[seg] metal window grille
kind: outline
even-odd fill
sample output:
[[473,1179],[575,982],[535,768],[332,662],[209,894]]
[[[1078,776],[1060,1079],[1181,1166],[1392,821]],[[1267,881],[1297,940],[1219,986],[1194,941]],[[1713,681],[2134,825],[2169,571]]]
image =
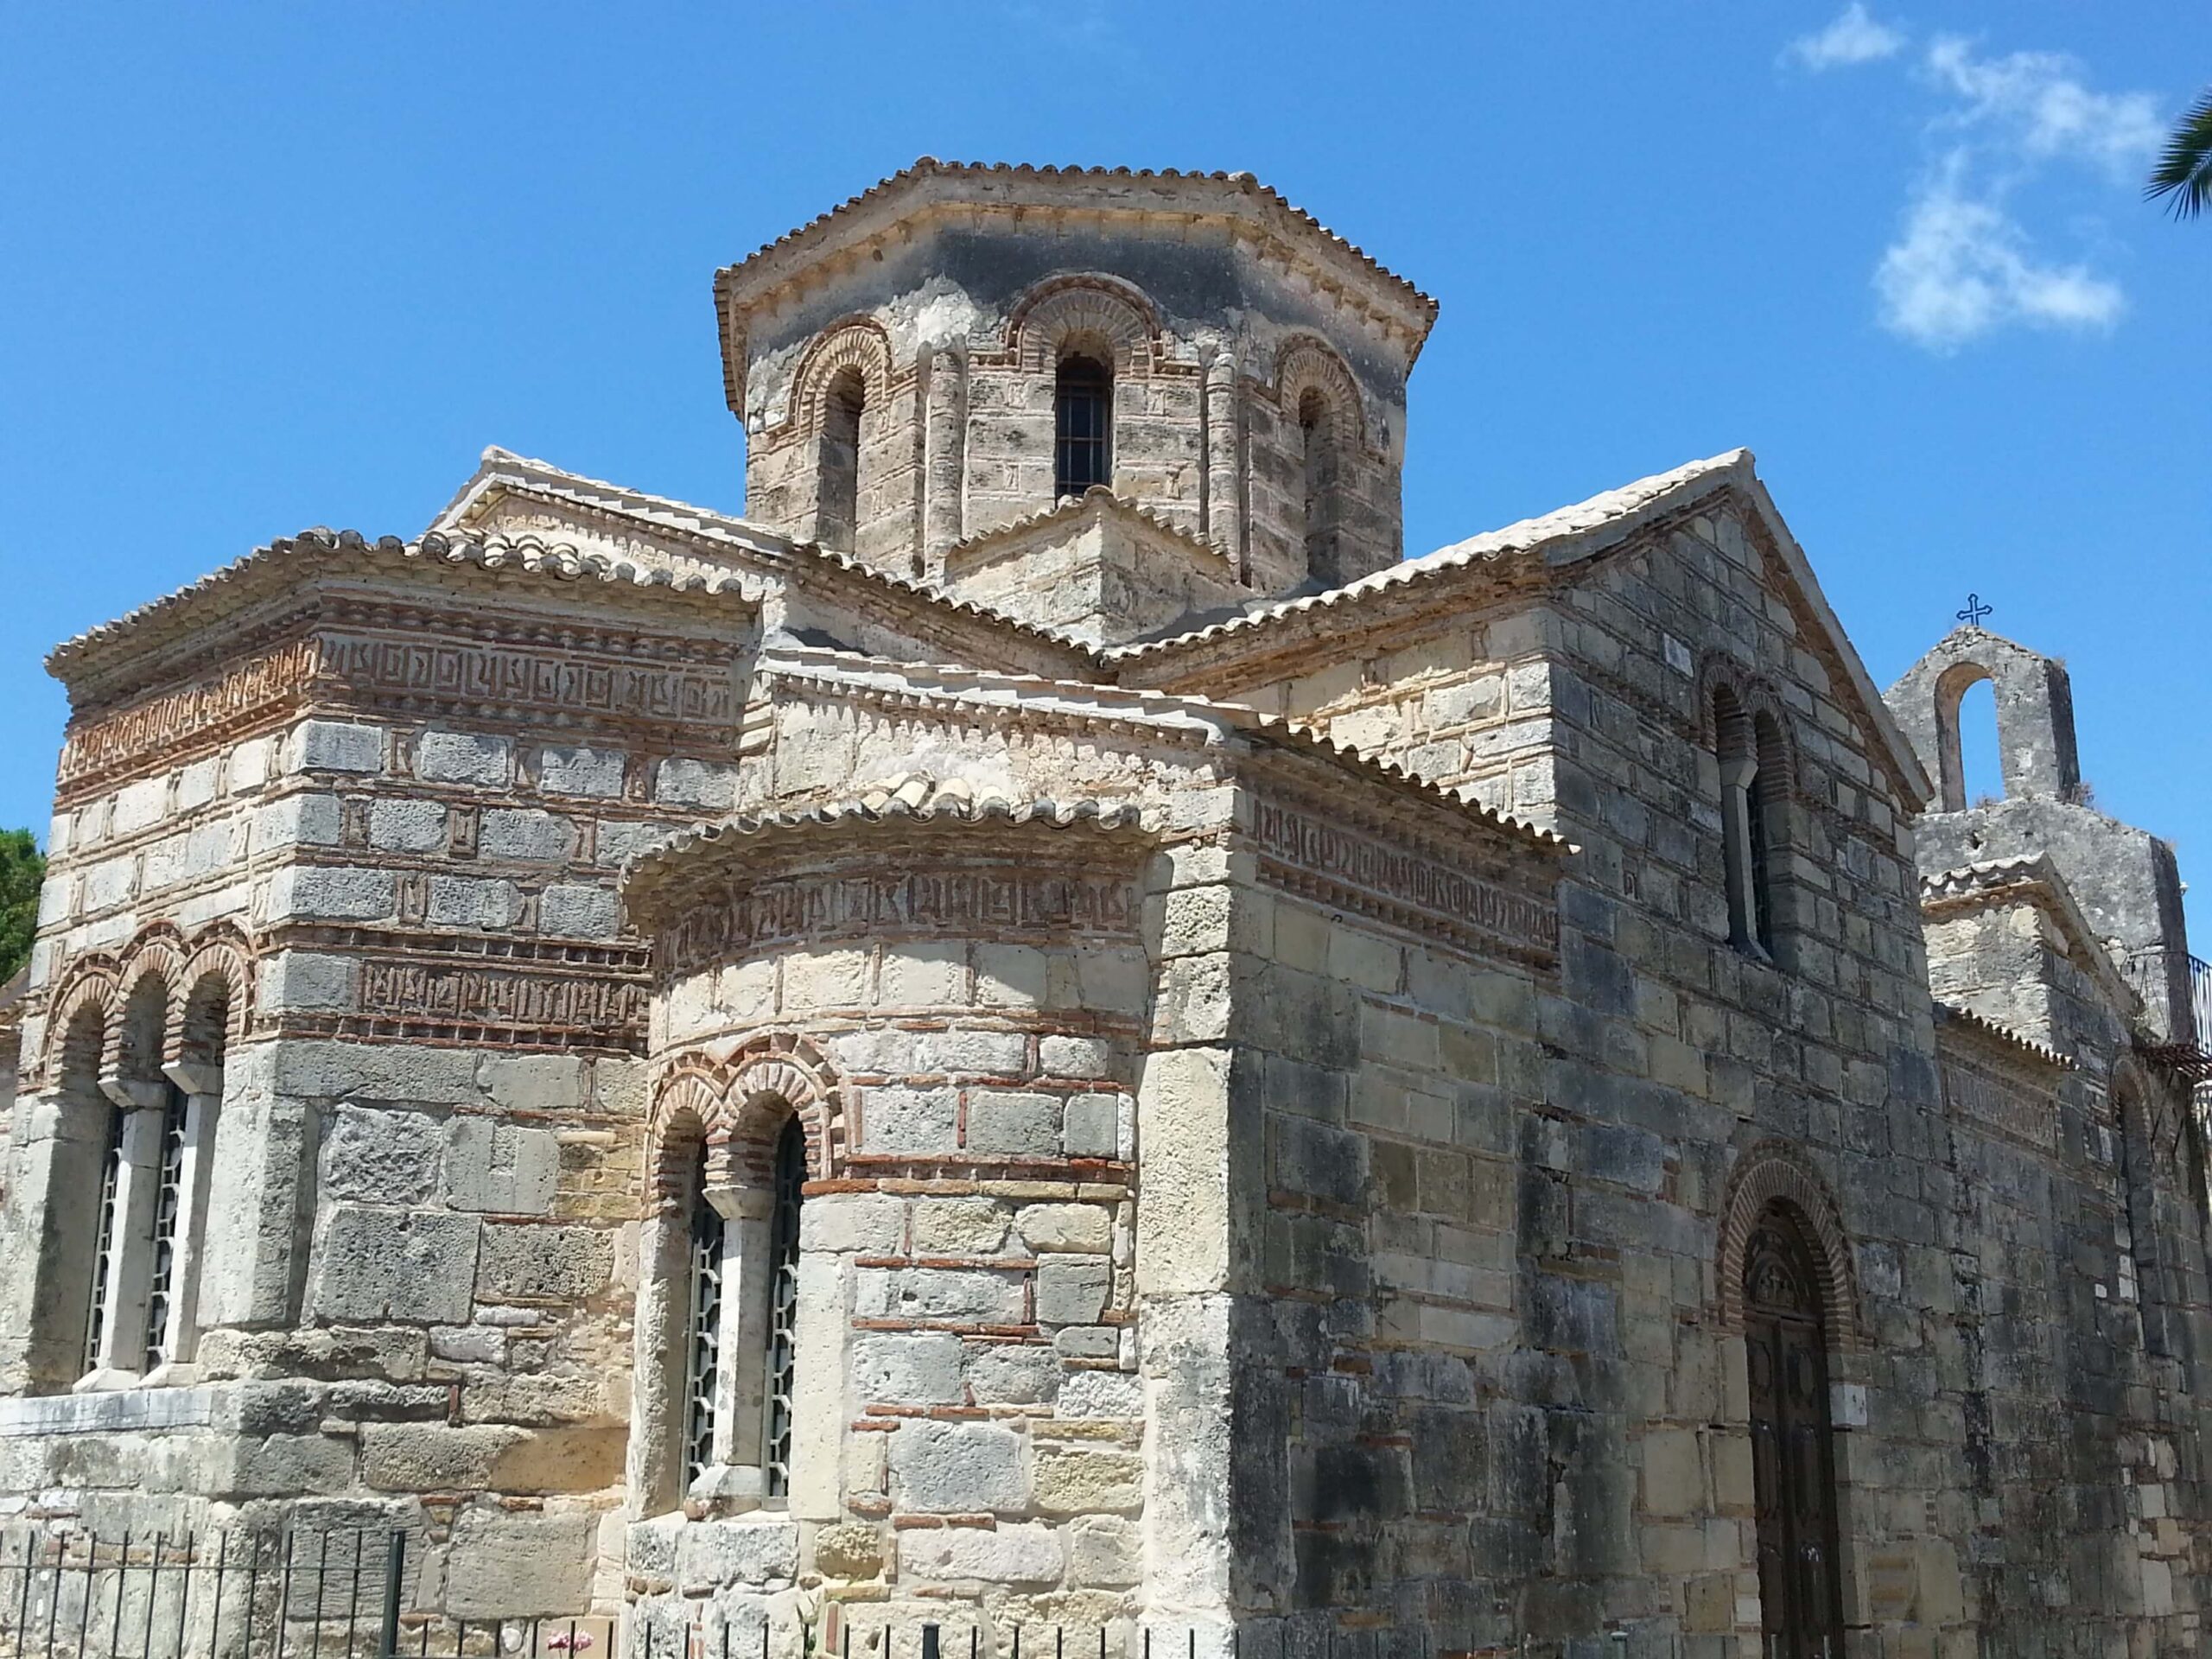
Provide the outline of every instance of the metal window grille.
[[152,1230],[151,1274],[147,1306],[143,1369],[150,1372],[169,1358],[169,1330],[182,1199],[182,1171],[188,1101],[183,1091],[172,1084],[168,1090],[159,1153],[158,1183]]
[[1112,379],[1106,367],[1089,358],[1071,357],[1059,364],[1056,383],[1056,495],[1079,495],[1094,485],[1111,485]]
[[769,1308],[764,1451],[767,1493],[779,1496],[788,1492],[796,1363],[795,1324],[798,1299],[799,1214],[806,1168],[804,1133],[795,1117],[786,1122],[778,1142],[769,1244]]
[[117,1240],[117,1211],[123,1153],[124,1114],[112,1109],[109,1113],[107,1141],[103,1157],[96,1221],[90,1295],[81,1368],[87,1372],[98,1368],[105,1325],[108,1287],[112,1277]]
[[721,1321],[724,1224],[721,1216],[702,1194],[695,1195],[691,1222],[691,1300],[687,1363],[688,1387],[684,1433],[684,1471],[686,1488],[713,1464]]

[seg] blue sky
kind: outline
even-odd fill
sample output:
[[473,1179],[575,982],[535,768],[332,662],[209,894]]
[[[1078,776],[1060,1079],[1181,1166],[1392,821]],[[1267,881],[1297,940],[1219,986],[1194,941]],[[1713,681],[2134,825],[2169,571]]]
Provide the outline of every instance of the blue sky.
[[2189,6],[1709,3],[1568,6],[1007,3],[988,5],[10,7],[0,19],[0,546],[11,602],[0,612],[0,823],[45,824],[64,701],[39,664],[51,644],[308,524],[413,534],[492,442],[707,505],[741,505],[742,436],[722,404],[709,292],[713,270],[918,156],[1250,169],[1440,299],[1442,317],[1413,379],[1407,544],[1417,552],[1690,459],[1747,443],[1879,683],[1945,631],[1971,588],[1997,606],[1990,626],[2070,662],[2087,772],[2106,809],[2172,836],[2212,900],[2212,772],[2194,762],[2212,683],[2206,540],[2212,508],[2212,224],[2177,226],[2135,199],[2151,137],[2212,73],[2212,12]]

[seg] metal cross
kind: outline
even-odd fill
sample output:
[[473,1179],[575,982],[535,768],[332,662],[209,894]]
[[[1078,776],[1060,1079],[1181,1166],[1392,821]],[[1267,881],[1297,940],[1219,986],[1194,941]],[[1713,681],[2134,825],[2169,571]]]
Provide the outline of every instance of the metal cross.
[[1955,613],[1958,620],[1978,630],[1980,626],[1982,620],[1993,613],[1993,607],[1981,601],[1978,593],[1969,592],[1967,607]]

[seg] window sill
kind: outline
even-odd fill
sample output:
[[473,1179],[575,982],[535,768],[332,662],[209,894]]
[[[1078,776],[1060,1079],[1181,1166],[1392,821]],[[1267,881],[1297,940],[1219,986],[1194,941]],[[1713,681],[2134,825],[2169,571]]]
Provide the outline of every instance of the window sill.
[[786,1506],[784,1497],[767,1493],[767,1471],[763,1466],[716,1465],[703,1470],[686,1491],[682,1509],[692,1519],[728,1516],[766,1510],[780,1518]]

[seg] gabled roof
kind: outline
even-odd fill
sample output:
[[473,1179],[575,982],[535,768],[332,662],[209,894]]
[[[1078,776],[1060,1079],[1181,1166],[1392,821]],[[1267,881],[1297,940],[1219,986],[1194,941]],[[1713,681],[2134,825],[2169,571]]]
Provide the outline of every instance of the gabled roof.
[[2029,1037],[2010,1027],[1965,1006],[1937,999],[1934,1006],[1938,1032],[1948,1027],[1969,1033],[2001,1047],[2016,1058],[2024,1058],[2058,1070],[2077,1070],[2076,1062],[2069,1057]]
[[2113,1008],[2124,1018],[2134,1018],[2141,1001],[2087,919],[2055,863],[2046,854],[2038,853],[1979,861],[1921,877],[1919,899],[1923,914],[1937,918],[2005,904],[2030,903],[2048,918],[2065,942],[2067,957],[2097,982]]
[[128,651],[130,661],[205,624],[210,616],[238,608],[310,577],[322,575],[464,573],[486,576],[502,586],[595,582],[680,603],[683,599],[742,600],[734,575],[696,575],[652,569],[528,534],[474,537],[431,532],[412,541],[317,527],[270,543],[187,586],[56,645],[45,661],[48,672],[71,684]]
[[969,623],[1065,654],[1065,666],[1077,670],[1096,667],[1096,655],[1084,642],[810,543],[796,541],[753,521],[590,477],[493,445],[483,451],[478,467],[433,521],[434,529],[468,525],[498,500],[511,496],[582,509],[595,516],[626,522],[643,533],[688,543],[693,552],[719,563],[736,563],[799,582],[861,587],[917,615]]
[[1325,619],[1332,627],[1351,627],[1457,601],[1465,582],[1493,581],[1507,565],[1566,572],[1617,547],[1648,524],[1703,504],[1732,497],[1748,509],[1778,568],[1777,574],[1807,629],[1808,645],[1827,659],[1840,691],[1854,701],[1887,772],[1914,810],[1932,795],[1931,783],[1821,589],[1807,558],[1757,475],[1751,452],[1742,448],[1641,480],[1563,508],[1446,546],[1325,592],[1255,606],[1245,613],[1178,635],[1112,648],[1099,654],[1121,673],[1164,678],[1180,658],[1267,648],[1273,634],[1288,642],[1300,618]]

